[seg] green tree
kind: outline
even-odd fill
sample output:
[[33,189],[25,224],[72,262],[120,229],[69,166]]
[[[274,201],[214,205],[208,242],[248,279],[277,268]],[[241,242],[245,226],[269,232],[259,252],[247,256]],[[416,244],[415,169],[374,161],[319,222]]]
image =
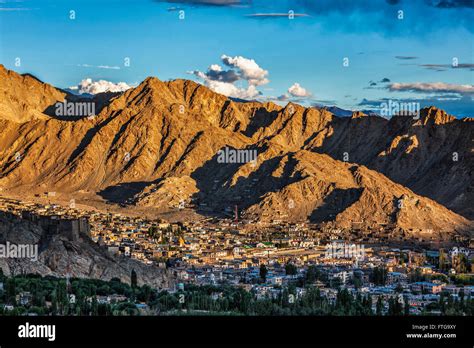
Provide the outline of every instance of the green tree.
[[310,266],[309,266],[305,276],[306,280],[306,282],[311,283],[312,283],[319,279],[321,275],[319,270],[316,266],[312,265]]
[[260,267],[260,280],[261,278],[262,282],[266,282],[266,279],[268,272],[267,268],[263,263]]
[[356,289],[360,289],[362,287],[363,283],[362,276],[361,274],[356,272],[353,276],[353,282],[354,286]]
[[444,271],[448,269],[448,258],[446,253],[444,249],[440,249],[439,252],[439,257],[438,266],[440,270]]
[[388,314],[388,315],[393,316],[398,316],[403,314],[403,311],[402,304],[398,299],[397,297],[393,297],[395,298],[390,298],[388,302],[389,303]]
[[10,277],[12,278],[8,278],[6,284],[5,289],[6,287],[6,299],[8,303],[15,304],[16,288],[16,278],[14,277]]
[[98,314],[98,304],[96,296],[93,296],[92,300],[91,311],[91,315],[93,316],[97,316]]
[[132,288],[136,288],[137,286],[137,274],[135,270],[133,269],[132,268],[131,275],[131,284]]
[[409,301],[407,297],[405,297],[404,300],[404,315],[407,316],[410,314],[410,306]]
[[454,256],[453,257],[453,266],[457,273],[467,273],[470,268],[469,260],[468,259],[464,253],[460,253]]
[[377,285],[384,285],[386,284],[387,276],[387,270],[384,265],[379,267],[375,267],[373,270],[372,279],[374,284]]
[[382,316],[383,314],[383,310],[384,306],[382,298],[379,296],[376,303],[376,315],[378,316]]
[[57,299],[56,290],[55,290],[52,295],[52,305],[51,310],[53,315],[57,315],[58,313],[58,303]]
[[297,273],[297,268],[294,264],[290,263],[288,263],[285,265],[285,269],[286,275],[296,275]]

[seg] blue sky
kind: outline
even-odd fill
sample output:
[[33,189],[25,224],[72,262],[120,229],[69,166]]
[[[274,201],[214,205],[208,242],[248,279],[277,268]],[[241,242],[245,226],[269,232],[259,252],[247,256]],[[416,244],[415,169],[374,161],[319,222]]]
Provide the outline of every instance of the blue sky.
[[[334,105],[350,109],[375,109],[385,100],[419,101],[422,105],[436,105],[457,116],[474,116],[474,64],[474,1],[462,0],[317,0],[252,0],[179,0],[169,2],[148,0],[76,0],[62,1],[46,0],[24,1],[0,0],[0,63],[15,71],[32,74],[44,81],[62,88],[73,87],[89,77],[79,88],[89,91],[122,82],[132,86],[151,75],[164,80],[178,78],[194,79],[219,92],[235,97],[276,101],[283,104],[291,100],[306,105]],[[293,19],[288,18],[289,10],[296,14]],[[123,65],[127,56],[130,60],[130,66]],[[70,19],[71,11],[75,11],[75,19]],[[348,66],[343,66],[344,58],[348,58]],[[99,79],[111,82],[98,84]]]

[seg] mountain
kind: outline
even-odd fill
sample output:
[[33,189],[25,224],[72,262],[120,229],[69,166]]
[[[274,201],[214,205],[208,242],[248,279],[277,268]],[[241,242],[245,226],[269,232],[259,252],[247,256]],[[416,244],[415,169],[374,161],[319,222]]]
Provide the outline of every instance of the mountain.
[[[362,166],[335,160],[327,155],[301,150],[293,153],[276,156],[264,162],[254,171],[235,173],[229,177],[222,177],[222,171],[218,170],[219,163],[213,163],[197,171],[195,178],[206,205],[216,208],[240,201],[247,217],[263,220],[278,220],[303,221],[307,218],[314,223],[332,222],[337,227],[349,228],[355,225],[371,229],[387,225],[397,226],[407,231],[416,230],[430,230],[444,232],[455,230],[461,231],[469,228],[470,222],[433,201],[417,195],[410,190],[391,181],[381,174]],[[216,189],[209,186],[209,182],[213,183],[220,182],[225,183]],[[202,181],[208,185],[200,187]]]
[[66,94],[52,86],[41,81],[35,77],[29,74],[20,75],[12,71],[6,69],[0,64],[0,114],[2,118],[10,121],[22,123],[23,122],[37,120],[48,120],[44,113],[48,107],[58,101],[64,100]]
[[[329,111],[330,112],[334,115],[340,117],[351,117],[353,113],[353,111],[345,109],[340,108],[336,106],[326,106],[316,107],[315,105],[315,108]],[[361,110],[361,112],[367,115],[372,116],[379,116],[375,111],[371,110]]]
[[322,109],[326,110],[330,112],[334,115],[340,117],[351,117],[352,115],[352,111],[350,110],[343,109],[336,106],[325,106],[319,108]]
[[473,193],[474,173],[473,149],[474,127],[473,119],[457,119],[434,107],[421,109],[419,120],[408,117],[398,116],[387,120],[377,117],[356,118],[338,120],[329,127],[332,134],[321,141],[312,143],[307,146],[315,151],[328,154],[334,158],[340,159],[347,153],[349,161],[359,163],[384,174],[394,181],[406,186],[421,195],[429,197],[457,212],[472,219],[474,215],[473,205],[474,199]]
[[[185,205],[206,214],[223,213],[235,204],[247,215],[261,220],[270,219],[306,220],[343,226],[362,221],[368,226],[389,224],[404,230],[472,231],[470,219],[474,218],[472,185],[473,179],[472,143],[474,124],[471,119],[459,120],[434,107],[422,109],[420,119],[399,116],[389,119],[354,111],[350,117],[338,117],[326,109],[306,108],[291,102],[284,107],[271,103],[234,101],[195,82],[181,79],[165,82],[153,77],[147,78],[140,85],[121,94],[103,96],[95,117],[63,119],[39,113],[60,99],[61,91],[44,84],[32,90],[24,77],[0,66],[0,87],[6,97],[8,108],[0,109],[0,125],[4,131],[0,136],[0,187],[5,192],[27,195],[51,191],[72,195],[82,192],[95,194],[108,201],[166,210]],[[239,163],[221,163],[219,150],[256,156],[254,161]],[[77,102],[68,95],[62,95],[66,99]],[[33,94],[21,100],[17,97],[29,94]],[[44,99],[40,107],[36,101]]]

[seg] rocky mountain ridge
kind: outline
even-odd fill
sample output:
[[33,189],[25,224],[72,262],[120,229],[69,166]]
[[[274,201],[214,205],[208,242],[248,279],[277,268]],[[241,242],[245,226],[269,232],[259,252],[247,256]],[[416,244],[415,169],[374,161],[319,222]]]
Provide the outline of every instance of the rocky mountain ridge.
[[[356,112],[350,117],[338,117],[325,109],[308,108],[292,103],[283,107],[270,102],[236,102],[195,82],[181,79],[165,82],[153,77],[147,78],[140,85],[121,94],[104,98],[95,117],[60,119],[42,112],[54,103],[71,97],[52,87],[0,67],[0,91],[3,95],[0,111],[0,125],[4,131],[0,135],[0,186],[3,190],[36,192],[55,191],[69,193],[80,192],[94,192],[111,201],[153,208],[175,209],[183,204],[211,215],[238,204],[243,213],[260,220],[281,218],[293,221],[333,222],[341,227],[362,220],[369,226],[391,224],[407,230],[472,231],[473,207],[473,152],[474,124],[471,119],[458,119],[434,107],[421,109],[420,118],[398,116],[387,119]],[[255,161],[221,163],[218,152],[226,149],[247,155],[256,154]]]

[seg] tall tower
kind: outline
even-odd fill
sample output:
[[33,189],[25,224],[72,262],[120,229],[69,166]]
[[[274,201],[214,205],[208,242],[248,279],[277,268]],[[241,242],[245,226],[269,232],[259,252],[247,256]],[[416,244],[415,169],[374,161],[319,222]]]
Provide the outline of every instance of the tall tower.
[[234,223],[237,224],[238,224],[238,207],[236,204],[234,207]]
[[71,287],[72,288],[70,280],[71,276],[70,265],[68,261],[66,269],[66,291],[68,295],[71,291]]

